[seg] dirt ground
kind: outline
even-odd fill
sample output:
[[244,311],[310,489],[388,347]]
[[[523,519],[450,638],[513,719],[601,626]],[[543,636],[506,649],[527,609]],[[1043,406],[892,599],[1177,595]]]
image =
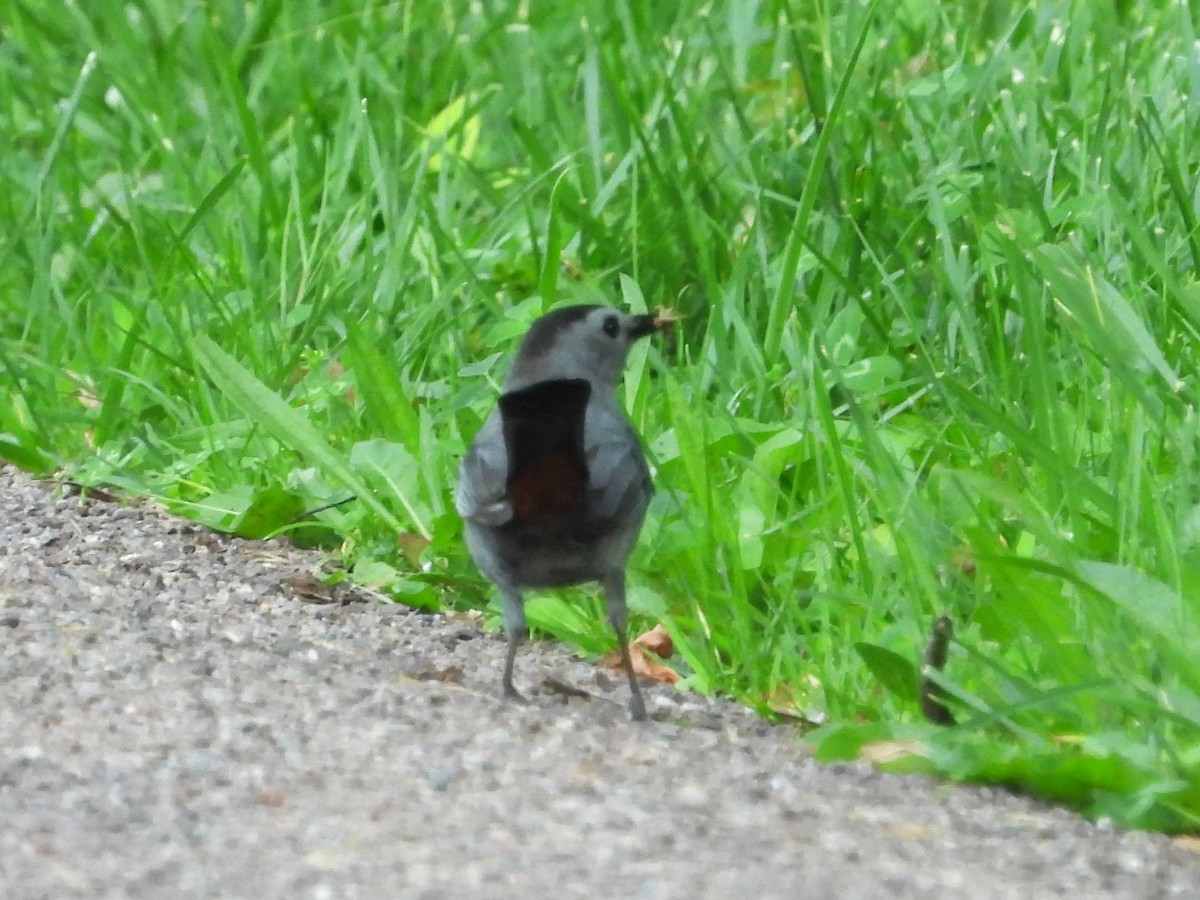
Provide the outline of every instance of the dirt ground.
[[[312,569],[316,558],[277,543],[254,543],[217,536],[148,507],[80,500],[0,466],[0,896],[7,898],[375,898],[394,897],[869,898],[1200,897],[1200,855],[1188,842],[1113,829],[1005,792],[881,774],[863,766],[818,766],[789,729],[769,727],[738,706],[653,686],[646,695],[652,721],[635,726],[624,715],[625,685],[549,642],[528,646],[518,662],[519,682],[532,690],[529,706],[504,704],[497,697],[504,641],[465,622],[373,602],[315,604],[296,597],[293,578]],[[535,689],[548,678],[582,687],[590,700]]]

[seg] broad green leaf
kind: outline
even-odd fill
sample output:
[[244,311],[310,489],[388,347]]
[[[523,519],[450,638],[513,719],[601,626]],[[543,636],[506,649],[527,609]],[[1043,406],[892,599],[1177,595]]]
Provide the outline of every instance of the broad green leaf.
[[862,748],[866,745],[890,739],[893,735],[893,730],[889,724],[882,722],[860,724],[854,723],[841,723],[824,726],[805,735],[805,741],[814,746],[814,756],[818,761],[825,762],[852,761],[859,758]]
[[1058,245],[1044,244],[1034,251],[1033,258],[1055,297],[1080,326],[1102,358],[1130,370],[1152,369],[1158,373],[1172,392],[1179,390],[1182,385],[1178,375],[1168,363],[1142,318],[1131,303],[1093,266],[1081,260],[1078,254]]
[[1200,658],[1200,620],[1194,607],[1185,602],[1181,594],[1159,581],[1127,565],[1085,560],[1076,564],[1077,570],[1084,581],[1110,601],[1138,626],[1142,634],[1162,651],[1167,652],[1175,660],[1179,675],[1196,690],[1200,690],[1200,682],[1193,662]]
[[885,647],[864,642],[857,642],[853,647],[883,687],[907,705],[914,706],[918,701],[918,686],[920,674],[916,665],[913,661]]
[[304,504],[298,496],[277,484],[272,484],[256,489],[249,505],[235,520],[232,529],[238,535],[254,539],[259,539],[271,536],[293,523],[305,510]]
[[431,539],[430,520],[432,516],[427,502],[420,498],[419,470],[416,459],[401,445],[381,439],[373,439],[359,442],[351,450],[349,462],[352,470],[361,474],[364,482],[379,489],[386,489],[386,493],[394,497],[404,508],[414,529],[427,540]]
[[245,416],[262,427],[277,440],[326,470],[330,478],[338,481],[372,509],[394,530],[402,530],[402,524],[370,490],[364,481],[354,474],[343,458],[334,452],[305,417],[286,403],[204,334],[194,338],[192,348],[205,373],[220,389],[224,396],[237,406]]

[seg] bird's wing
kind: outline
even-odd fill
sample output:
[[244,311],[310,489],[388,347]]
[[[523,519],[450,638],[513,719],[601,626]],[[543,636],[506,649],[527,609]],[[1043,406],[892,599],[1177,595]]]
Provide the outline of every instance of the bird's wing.
[[591,391],[590,383],[584,379],[550,379],[503,395],[499,402],[503,437],[508,459],[507,498],[516,522],[537,526],[554,528],[556,523],[577,514],[587,480],[584,440],[585,422]]
[[[529,396],[505,395],[500,408],[487,419],[463,460],[454,503],[461,517],[495,528],[513,521],[517,514],[514,503],[535,506],[550,500],[556,508],[560,492],[546,482],[575,466],[574,461],[564,472],[552,462],[582,437],[582,464],[587,476],[582,519],[573,530],[580,539],[589,540],[613,530],[626,522],[640,522],[652,492],[649,471],[637,436],[618,404],[593,397],[588,403],[586,393],[577,396],[569,381],[551,390],[541,385]],[[586,402],[586,416],[582,435],[566,422],[576,403]],[[541,518],[531,508],[523,511],[525,519]],[[524,462],[510,455],[514,452],[529,457]],[[522,490],[526,479],[531,481],[530,491]]]
[[640,522],[653,491],[649,470],[638,438],[626,416],[615,403],[594,403],[589,408],[585,436],[585,443],[588,474],[587,507],[588,531],[607,531],[625,521]]
[[497,410],[486,420],[462,461],[455,493],[455,507],[460,516],[490,526],[503,525],[512,518],[513,512],[507,498],[508,458],[503,434],[501,418]]

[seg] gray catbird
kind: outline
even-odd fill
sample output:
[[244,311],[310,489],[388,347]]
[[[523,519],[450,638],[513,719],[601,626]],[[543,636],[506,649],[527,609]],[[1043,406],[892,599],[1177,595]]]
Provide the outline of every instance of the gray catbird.
[[632,343],[675,321],[671,314],[631,315],[605,306],[573,306],[552,311],[532,323],[509,370],[497,408],[483,425],[462,462],[455,500],[458,513],[464,518],[466,543],[479,569],[497,585],[502,597],[508,649],[502,683],[505,697],[521,698],[511,682],[516,651],[527,633],[522,591],[598,581],[604,588],[609,619],[616,632],[631,691],[630,714],[634,720],[645,719],[645,708],[630,662],[626,632],[625,567],[640,530],[653,489],[640,441],[616,399],[616,389]]

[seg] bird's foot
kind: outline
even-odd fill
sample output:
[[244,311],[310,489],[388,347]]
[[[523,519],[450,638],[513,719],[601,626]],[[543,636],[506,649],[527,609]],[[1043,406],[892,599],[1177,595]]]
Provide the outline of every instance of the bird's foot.
[[509,681],[503,685],[502,694],[505,701],[510,701],[526,705],[528,701]]

